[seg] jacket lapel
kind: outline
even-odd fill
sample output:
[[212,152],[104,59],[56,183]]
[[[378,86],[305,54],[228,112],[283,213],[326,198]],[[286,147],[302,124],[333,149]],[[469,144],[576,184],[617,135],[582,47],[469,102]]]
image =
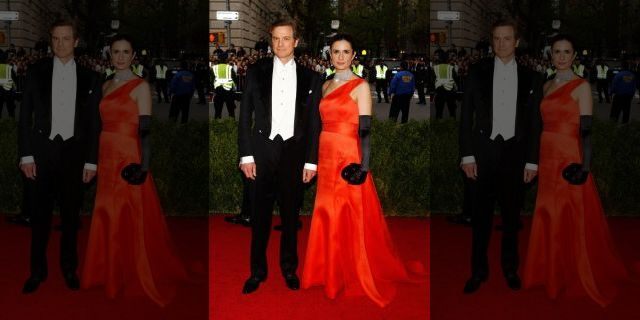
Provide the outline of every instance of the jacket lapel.
[[522,118],[525,113],[522,109],[527,106],[527,101],[529,93],[528,90],[530,86],[529,83],[526,70],[522,66],[518,65],[517,68],[517,80],[518,84],[517,93],[516,112],[515,127],[514,134],[519,137],[519,133],[521,126]]
[[74,135],[77,135],[76,129],[78,126],[80,119],[80,115],[83,111],[81,109],[83,104],[83,100],[85,100],[88,88],[89,82],[88,75],[83,68],[76,63],[76,96],[75,100],[74,125]]
[[45,64],[44,75],[41,80],[42,81],[43,95],[42,100],[44,103],[45,110],[50,127],[51,127],[52,115],[52,90],[53,68],[53,59],[48,59],[47,63]]
[[[487,100],[486,111],[488,115],[488,119],[493,119],[493,84],[495,64],[495,59],[493,59],[487,65],[488,70],[486,70],[487,77],[485,80],[489,88],[490,88],[487,92]],[[490,124],[489,131],[491,134],[492,130],[492,122]]]
[[264,98],[263,103],[266,109],[265,112],[268,116],[267,122],[265,123],[269,124],[269,129],[272,121],[272,83],[274,63],[272,59],[264,65],[263,73],[264,77],[265,85],[261,96]]
[[304,98],[305,100],[307,96],[304,90],[307,86],[305,85],[307,80],[304,73],[303,67],[298,63],[296,63],[296,80],[297,84],[296,91],[295,110],[294,121],[294,135],[297,135],[297,130],[302,119],[302,113],[303,115],[302,109],[305,104]]

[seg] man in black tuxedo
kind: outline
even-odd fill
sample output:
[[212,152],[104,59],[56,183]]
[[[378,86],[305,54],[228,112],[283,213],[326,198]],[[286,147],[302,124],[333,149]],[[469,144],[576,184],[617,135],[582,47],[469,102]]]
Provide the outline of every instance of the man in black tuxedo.
[[65,284],[74,291],[80,287],[76,271],[78,263],[77,250],[77,232],[82,201],[83,184],[91,181],[96,173],[100,120],[98,106],[101,95],[101,83],[97,74],[77,64],[74,59],[74,49],[78,43],[77,29],[71,21],[56,21],[50,29],[51,47],[54,53],[54,58],[46,58],[29,67],[26,82],[19,123],[19,151],[21,158],[20,167],[27,178],[35,181],[35,205],[32,220],[31,261],[31,273],[24,286],[23,293],[30,293],[36,291],[40,283],[46,279],[48,274],[46,251],[51,228],[51,221],[54,202],[59,204],[62,225],[60,262]]
[[472,221],[472,273],[464,288],[464,293],[471,293],[477,290],[483,282],[487,280],[489,271],[487,252],[491,233],[495,202],[500,205],[503,227],[501,264],[508,286],[514,290],[520,289],[520,280],[517,273],[519,263],[517,233],[517,224],[523,203],[525,183],[531,182],[537,174],[539,139],[541,128],[539,105],[541,98],[541,79],[532,71],[516,63],[515,50],[518,44],[517,24],[510,20],[501,20],[492,25],[492,38],[495,57],[483,60],[471,67],[465,88],[459,136],[460,140],[461,166],[467,178],[473,180],[476,185],[476,191]]
[[243,293],[247,294],[255,291],[267,276],[266,252],[270,231],[274,202],[277,200],[282,223],[282,229],[280,251],[280,267],[287,287],[293,290],[299,289],[299,280],[296,274],[298,264],[296,223],[300,204],[299,197],[304,183],[309,182],[315,175],[316,169],[320,123],[318,104],[321,97],[321,85],[319,76],[315,72],[296,63],[294,59],[294,49],[298,42],[298,38],[295,24],[290,21],[282,20],[274,23],[270,28],[274,57],[261,60],[250,67],[247,72],[247,86],[243,94],[239,125],[239,142],[240,167],[247,178],[255,180],[254,208],[251,220],[252,229],[251,252],[251,276],[244,284]]

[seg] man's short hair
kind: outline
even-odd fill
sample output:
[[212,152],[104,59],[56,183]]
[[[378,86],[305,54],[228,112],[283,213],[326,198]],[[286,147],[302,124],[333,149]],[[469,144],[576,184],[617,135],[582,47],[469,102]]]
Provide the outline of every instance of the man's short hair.
[[76,23],[72,20],[60,19],[61,20],[56,20],[51,26],[49,30],[50,36],[55,28],[59,27],[68,26],[72,28],[72,31],[74,39],[78,39],[79,37]]
[[496,28],[501,27],[509,26],[513,28],[514,32],[514,36],[516,40],[519,39],[520,35],[519,34],[518,25],[516,21],[512,19],[508,18],[503,18],[505,19],[500,19],[494,22],[491,27],[491,33],[492,37],[494,32]]
[[297,28],[297,24],[292,20],[284,19],[280,19],[271,24],[269,31],[271,34],[276,27],[286,26],[290,26],[293,30],[293,35],[294,39],[298,39],[299,37]]

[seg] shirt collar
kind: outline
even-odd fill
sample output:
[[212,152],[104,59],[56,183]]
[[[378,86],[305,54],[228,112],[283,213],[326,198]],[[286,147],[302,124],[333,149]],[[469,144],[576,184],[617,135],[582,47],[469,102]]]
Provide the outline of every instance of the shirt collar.
[[273,57],[274,61],[274,67],[280,69],[290,69],[295,68],[295,59],[292,59],[285,64],[282,63],[280,59],[276,56]]
[[63,64],[61,60],[56,56],[55,57],[54,55],[53,60],[54,67],[59,68],[70,68],[75,66],[75,59],[73,58],[66,63],[68,64]]
[[495,65],[504,68],[514,68],[516,65],[516,61],[515,56],[508,62],[506,64],[502,62],[502,60],[496,56],[495,58],[494,56],[495,61]]

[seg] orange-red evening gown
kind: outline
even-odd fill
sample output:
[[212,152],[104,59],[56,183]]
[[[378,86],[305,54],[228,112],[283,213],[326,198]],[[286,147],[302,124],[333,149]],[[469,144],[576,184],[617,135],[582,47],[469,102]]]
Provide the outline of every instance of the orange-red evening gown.
[[592,174],[583,185],[572,185],[562,178],[562,170],[571,163],[582,163],[581,157],[582,153],[579,132],[580,113],[578,103],[571,97],[571,92],[586,80],[576,79],[569,82],[544,98],[540,106],[543,123],[543,131],[541,136],[539,160],[539,179],[536,203],[523,276],[524,287],[543,285],[550,297],[555,298],[563,291],[570,296],[588,296],[603,307],[609,304],[615,295],[617,282],[627,278],[628,274],[614,247]]
[[339,87],[325,96],[319,105],[322,124],[319,147],[317,190],[302,276],[302,287],[307,288],[317,285],[324,285],[325,294],[333,300],[342,289],[349,296],[365,294],[379,306],[385,306],[390,302],[395,294],[395,281],[409,279],[404,265],[398,257],[387,228],[371,174],[362,185],[350,185],[341,178],[341,170],[350,163],[361,163],[361,158],[358,133],[359,117],[358,106],[350,96],[350,92],[364,80],[354,79]]
[[140,141],[138,134],[138,106],[130,96],[130,92],[141,83],[143,79],[133,79],[102,98],[100,106],[102,129],[100,137],[96,197],[89,234],[89,238],[81,278],[82,287],[87,288],[99,285],[105,286],[107,297],[114,298],[121,292],[128,296],[146,295],[156,303],[162,306],[166,305],[174,295],[175,282],[186,279],[186,272],[172,244],[152,177],[150,172],[142,185],[129,185],[120,175],[122,168],[131,163],[140,163],[141,154]]

